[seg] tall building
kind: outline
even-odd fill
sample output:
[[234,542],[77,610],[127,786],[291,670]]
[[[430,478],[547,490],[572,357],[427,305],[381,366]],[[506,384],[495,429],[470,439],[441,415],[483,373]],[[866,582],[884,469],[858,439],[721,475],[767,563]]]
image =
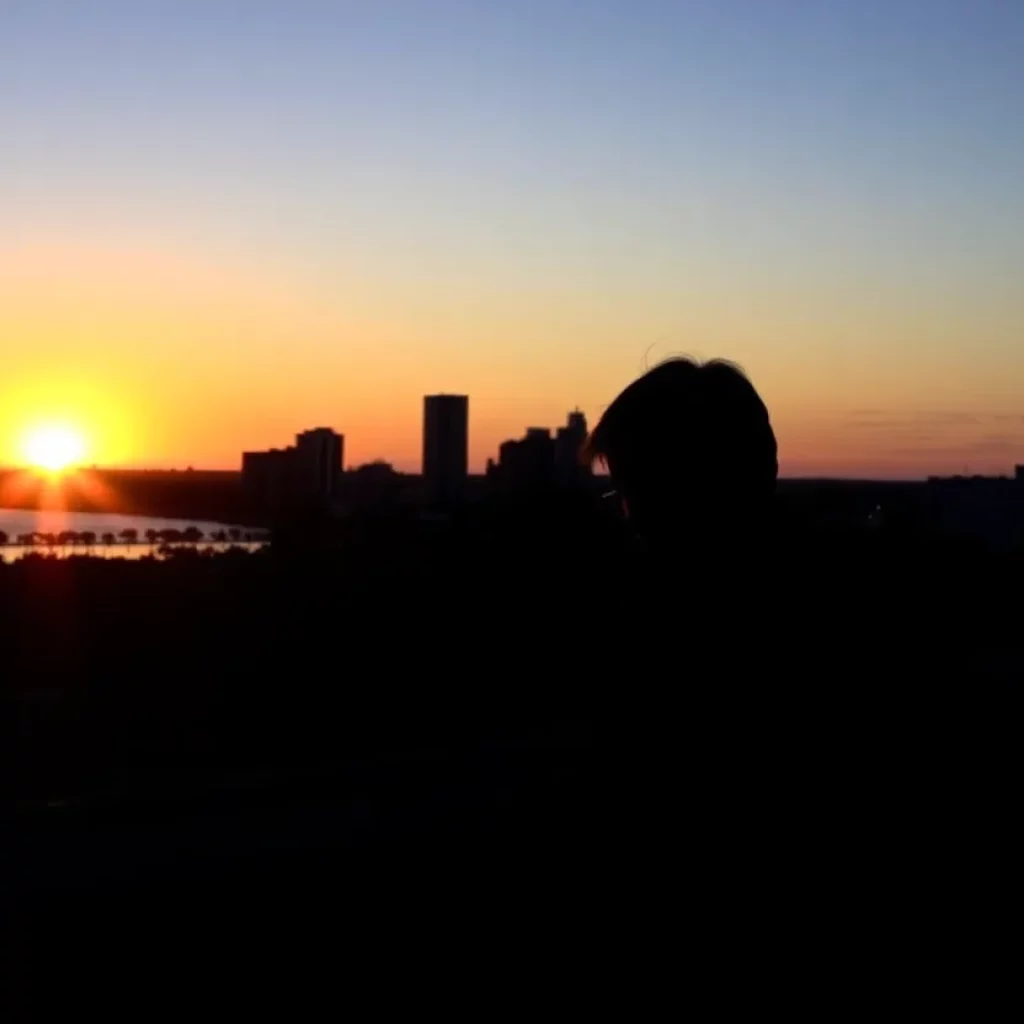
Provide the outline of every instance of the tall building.
[[424,404],[423,452],[423,476],[431,496],[438,501],[456,500],[464,494],[468,471],[468,395],[425,395]]
[[328,498],[337,493],[343,468],[344,437],[328,428],[316,428],[297,434],[295,449],[295,486],[298,495],[319,498]]
[[287,502],[292,484],[293,448],[253,452],[244,452],[242,458],[242,480],[245,497],[251,509],[263,513],[276,513]]
[[586,416],[578,409],[568,414],[566,426],[557,429],[555,441],[555,460],[558,477],[562,482],[570,483],[578,479],[586,473],[586,468],[581,463],[581,454],[588,435]]

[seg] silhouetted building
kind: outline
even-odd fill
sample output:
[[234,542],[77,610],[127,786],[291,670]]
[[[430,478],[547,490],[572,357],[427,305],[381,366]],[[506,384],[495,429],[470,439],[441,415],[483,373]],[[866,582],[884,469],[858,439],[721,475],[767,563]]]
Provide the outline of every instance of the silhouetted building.
[[500,444],[498,462],[489,462],[488,475],[492,485],[505,492],[532,491],[556,487],[576,487],[591,474],[580,462],[580,454],[587,437],[587,426],[584,414],[577,410],[569,414],[566,425],[557,429],[554,438],[549,428],[531,427],[527,429],[523,438]]
[[317,428],[297,434],[295,450],[295,483],[296,496],[301,498],[328,499],[337,494],[343,469],[344,437],[328,428]]
[[287,508],[317,504],[324,505],[338,494],[342,474],[344,437],[327,428],[316,428],[297,435],[295,445],[287,448],[242,453],[242,484],[247,503],[251,511],[272,516]]
[[548,488],[554,483],[555,459],[555,447],[550,431],[545,428],[534,427],[528,428],[523,439],[506,441],[500,445],[497,467],[492,467],[492,475],[501,490],[508,492],[529,491]]
[[409,502],[417,478],[398,473],[389,463],[379,460],[349,470],[345,473],[343,491],[347,511],[387,510]]
[[291,491],[294,448],[242,453],[242,485],[246,500],[251,509],[268,513],[275,513],[285,505]]
[[578,409],[568,415],[566,425],[557,429],[555,440],[555,472],[560,483],[570,485],[589,475],[589,467],[584,467],[581,462],[581,453],[588,435],[586,416]]
[[454,395],[429,395],[424,400],[423,457],[423,475],[430,497],[435,501],[446,502],[459,499],[464,495],[468,472],[468,396]]

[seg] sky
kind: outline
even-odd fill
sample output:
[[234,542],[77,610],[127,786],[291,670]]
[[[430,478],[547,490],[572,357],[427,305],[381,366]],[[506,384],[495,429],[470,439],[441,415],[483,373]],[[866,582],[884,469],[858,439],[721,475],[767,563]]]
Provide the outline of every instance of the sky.
[[577,405],[593,420],[643,368],[674,354],[731,357],[745,368],[772,410],[783,474],[906,477],[945,472],[1003,472],[1024,459],[1024,5],[1017,0],[106,0],[0,0],[0,464],[18,463],[21,437],[39,424],[68,423],[86,435],[90,461],[103,465],[236,468],[242,450],[285,444],[297,430],[324,424],[345,433],[347,464],[385,458],[404,470],[419,469],[423,394],[439,391],[469,393],[471,464],[476,468],[529,425],[556,425]]

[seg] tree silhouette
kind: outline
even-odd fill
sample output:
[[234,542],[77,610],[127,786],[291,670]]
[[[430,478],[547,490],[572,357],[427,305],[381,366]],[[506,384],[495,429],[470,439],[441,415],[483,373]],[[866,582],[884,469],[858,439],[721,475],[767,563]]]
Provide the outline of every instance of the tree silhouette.
[[124,543],[128,545],[133,545],[138,542],[139,532],[136,528],[127,528],[122,530],[121,529],[119,536]]
[[156,545],[161,538],[161,532],[153,528],[150,528],[145,531],[145,536],[147,541],[151,546]]
[[57,547],[59,542],[56,534],[49,532],[44,533],[38,533],[35,535],[40,543],[48,548],[51,552]]
[[189,526],[182,532],[182,540],[187,543],[192,544],[197,544],[202,540],[204,536],[203,532],[194,526]]
[[97,536],[94,531],[83,531],[79,536],[80,543],[89,551],[96,544]]
[[217,529],[211,533],[211,539],[218,544],[226,543],[228,539],[228,534],[226,530],[222,529]]
[[28,547],[34,547],[36,543],[36,534],[31,532],[22,534],[17,537],[19,546]]
[[237,543],[241,541],[242,537],[242,532],[238,527],[233,527],[228,530],[228,534],[232,543]]
[[107,548],[111,548],[116,544],[117,536],[113,533],[108,531],[103,533],[101,539],[103,545]]
[[9,538],[7,533],[1,530],[0,531],[0,546],[4,546],[7,545]]

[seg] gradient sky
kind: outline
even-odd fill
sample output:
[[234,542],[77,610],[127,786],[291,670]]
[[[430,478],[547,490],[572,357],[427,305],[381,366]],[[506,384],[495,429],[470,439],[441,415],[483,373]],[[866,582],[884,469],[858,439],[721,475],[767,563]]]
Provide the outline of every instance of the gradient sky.
[[421,395],[437,389],[471,394],[471,459],[475,467],[528,425],[558,423],[577,404],[593,418],[643,366],[675,353],[733,357],[747,369],[773,411],[785,473],[897,476],[947,471],[1003,471],[1024,459],[1024,11],[1021,0],[282,0],[0,0],[0,463],[17,461],[17,435],[39,420],[79,423],[100,464],[236,467],[241,449],[278,445],[305,426],[330,425],[347,434],[348,463],[384,457],[407,469],[419,468]]

